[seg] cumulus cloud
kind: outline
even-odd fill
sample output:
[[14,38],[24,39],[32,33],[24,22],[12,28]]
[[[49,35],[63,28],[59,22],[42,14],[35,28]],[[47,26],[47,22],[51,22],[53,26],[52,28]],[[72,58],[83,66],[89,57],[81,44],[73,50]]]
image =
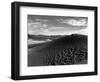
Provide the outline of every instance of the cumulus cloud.
[[40,26],[34,27],[30,27],[30,29],[28,31],[29,34],[44,35],[65,35],[78,34],[82,34],[87,35],[88,33],[86,32],[88,32],[86,27],[86,29],[82,29],[74,30],[70,29],[70,26],[69,28],[63,27],[47,27],[45,28],[43,24],[42,26],[38,27]]
[[77,19],[79,20],[75,19],[59,19],[58,21],[61,23],[70,24],[68,25],[77,26],[87,26],[87,19]]
[[31,34],[37,34],[38,32],[42,33],[40,32],[44,32],[42,31],[48,28],[48,25],[46,24],[44,24],[40,22],[30,22],[32,23],[28,23],[28,33]]
[[28,27],[31,28],[38,28],[36,29],[40,28],[44,28],[48,26],[49,25],[38,22],[31,22],[33,23],[28,23]]
[[87,24],[85,19],[78,20],[72,19],[70,19],[67,23],[71,25],[78,26],[86,26]]
[[39,35],[66,35],[75,34],[73,33],[78,34],[76,33],[80,34],[84,34],[87,35],[87,21],[88,21],[86,17],[68,17],[54,16],[39,16],[37,15],[35,16],[32,15],[28,17],[28,25],[27,23],[28,29],[28,34]]
[[26,22],[31,23],[33,22],[31,19],[27,19],[29,20]]
[[36,19],[36,21],[41,22],[48,22],[48,20],[46,19]]

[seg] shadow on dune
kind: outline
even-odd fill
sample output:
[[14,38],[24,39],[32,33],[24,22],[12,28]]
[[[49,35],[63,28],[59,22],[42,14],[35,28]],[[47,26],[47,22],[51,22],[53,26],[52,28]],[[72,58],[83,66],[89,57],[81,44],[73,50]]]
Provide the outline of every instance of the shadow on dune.
[[31,47],[28,47],[28,66],[42,66],[57,65],[67,65],[82,64],[87,64],[87,54],[88,56],[87,49],[87,36],[83,35],[73,34],[72,35],[61,37],[63,38],[56,39],[50,42],[47,42],[42,44],[42,42],[39,46],[39,44],[34,46],[34,45],[32,46],[31,44]]

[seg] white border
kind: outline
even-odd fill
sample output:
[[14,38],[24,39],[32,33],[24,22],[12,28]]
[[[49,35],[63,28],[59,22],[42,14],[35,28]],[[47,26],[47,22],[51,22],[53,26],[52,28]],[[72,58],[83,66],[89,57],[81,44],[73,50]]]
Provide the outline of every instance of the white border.
[[[90,10],[89,11],[85,10],[65,9],[49,8],[32,7],[24,7],[24,6],[20,8],[20,74],[21,76],[36,75],[51,74],[66,73],[70,73],[85,72],[93,72],[94,70],[94,11]],[[28,14],[37,15],[47,15],[62,16],[73,16],[88,17],[88,64],[80,65],[72,65],[56,66],[46,66],[32,67],[28,67],[27,64],[27,58],[28,60],[27,55],[27,16]]]

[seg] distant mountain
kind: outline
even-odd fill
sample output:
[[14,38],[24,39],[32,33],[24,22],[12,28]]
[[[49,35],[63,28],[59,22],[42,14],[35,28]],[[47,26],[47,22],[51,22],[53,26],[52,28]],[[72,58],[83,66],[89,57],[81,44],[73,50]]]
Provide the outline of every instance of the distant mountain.
[[49,35],[51,36],[47,35],[29,35],[28,33],[28,39],[39,40],[45,40],[49,39],[52,40],[60,38],[63,36],[66,36],[64,35]]

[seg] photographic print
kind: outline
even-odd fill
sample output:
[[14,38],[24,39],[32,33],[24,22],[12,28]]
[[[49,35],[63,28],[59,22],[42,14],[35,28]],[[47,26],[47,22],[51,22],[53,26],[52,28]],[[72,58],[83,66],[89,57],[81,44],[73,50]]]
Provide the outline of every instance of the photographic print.
[[28,39],[28,66],[42,66],[59,65],[64,65],[87,64],[88,62],[88,48],[87,50],[88,44],[88,18],[86,17],[82,17],[64,16],[55,16],[37,15],[28,15],[27,18]]
[[69,77],[78,76],[97,75],[97,24],[97,7],[91,6],[86,6],[70,5],[52,4],[24,2],[13,2],[11,7],[12,13],[11,13],[12,18],[11,29],[12,27],[11,34],[12,40],[11,65],[11,78],[15,80],[35,79],[46,78]]

